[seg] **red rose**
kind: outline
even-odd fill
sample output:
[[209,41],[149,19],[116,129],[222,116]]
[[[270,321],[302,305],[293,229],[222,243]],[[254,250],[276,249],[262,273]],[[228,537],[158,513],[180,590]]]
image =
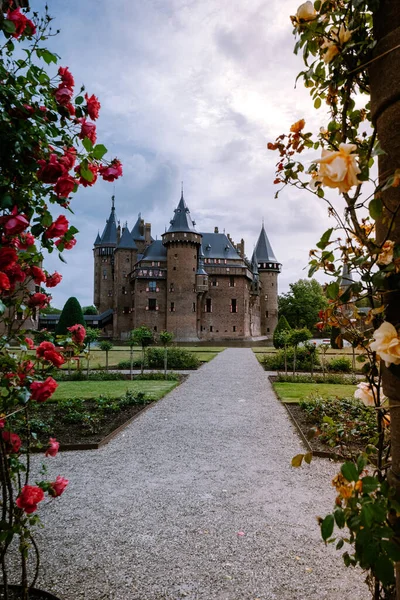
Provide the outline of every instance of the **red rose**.
[[5,273],[1,272],[0,273],[0,292],[2,291],[6,291],[10,290],[11,286],[10,281],[8,277]]
[[15,239],[15,243],[16,247],[22,250],[25,250],[31,246],[35,244],[35,240],[34,236],[30,233],[22,233],[21,232],[19,240],[18,238]]
[[24,340],[25,342],[29,349],[34,349],[34,342],[31,338],[27,337],[26,336]]
[[76,150],[74,147],[68,148],[64,147],[64,154],[63,156],[59,158],[59,161],[66,169],[68,171],[74,167],[76,160]]
[[48,456],[55,457],[57,454],[59,449],[60,443],[54,438],[49,437],[49,441],[48,444],[48,448],[45,453],[45,456],[48,457]]
[[38,503],[44,499],[44,493],[42,489],[36,486],[25,485],[22,489],[16,501],[16,505],[21,509],[23,509],[28,515],[36,511]]
[[7,20],[12,22],[15,27],[15,32],[11,35],[15,38],[19,38],[24,32],[28,35],[34,35],[36,32],[36,27],[32,21],[27,18],[24,14],[20,12],[20,8],[13,10],[9,9],[7,13]]
[[44,341],[39,344],[39,345],[36,350],[36,356],[39,358],[43,357],[45,352],[50,351],[55,351],[55,345],[52,343],[48,341]]
[[86,118],[80,118],[79,121],[81,124],[81,130],[78,137],[81,139],[87,138],[93,143],[91,144],[95,144],[97,138],[96,131],[96,126],[95,124],[91,122],[86,120]]
[[100,166],[99,171],[104,180],[112,182],[122,175],[122,163],[118,159],[114,159],[109,166]]
[[85,187],[94,185],[97,179],[97,175],[98,169],[97,165],[93,164],[88,164],[87,169],[90,170],[93,175],[93,177],[92,181],[88,181],[88,180],[81,176],[80,169],[81,171],[81,164],[76,167],[75,166],[75,171],[80,178],[79,181],[80,185],[81,184]]
[[67,486],[69,481],[61,476],[57,476],[56,480],[50,484],[50,487],[48,491],[49,495],[54,496],[52,497],[57,497],[61,495]]
[[49,239],[57,237],[64,235],[68,231],[69,223],[64,215],[60,215],[49,227],[45,233],[45,237]]
[[63,356],[59,353],[55,351],[45,351],[43,356],[44,360],[45,360],[52,363],[56,368],[60,368],[65,362],[65,360]]
[[68,67],[59,67],[58,72],[61,78],[63,85],[68,88],[73,88],[75,82],[73,76],[69,70]]
[[62,87],[60,86],[55,92],[55,98],[57,103],[61,106],[67,106],[70,102],[73,95],[73,91],[70,89],[66,87]]
[[98,118],[101,105],[98,99],[95,95],[93,95],[89,97],[87,93],[86,92],[85,97],[87,103],[87,107],[89,116],[92,120],[96,120]]
[[64,175],[59,178],[54,188],[54,191],[59,198],[67,198],[74,188],[79,182],[69,175]]
[[36,293],[32,295],[28,298],[27,305],[30,308],[45,308],[49,305],[51,300],[51,296],[49,296],[43,293]]
[[5,426],[5,419],[3,418],[1,419],[0,420],[0,429],[3,429]]
[[61,282],[62,278],[61,274],[57,273],[59,272],[55,272],[51,275],[47,276],[46,281],[46,286],[49,287],[54,287],[58,285]]
[[31,394],[31,399],[39,402],[43,402],[50,398],[57,388],[58,386],[57,382],[51,377],[47,377],[46,381],[37,381],[33,382],[30,386]]
[[43,270],[37,266],[33,266],[29,268],[29,273],[32,277],[35,283],[35,284],[39,285],[44,282],[46,281],[46,276]]
[[76,324],[66,329],[72,333],[72,338],[74,342],[78,344],[82,344],[83,343],[86,336],[86,331],[82,324]]
[[20,437],[16,434],[9,431],[3,431],[2,433],[2,437],[5,443],[6,451],[7,454],[14,453],[18,453],[20,449],[21,445],[21,441]]
[[15,264],[18,258],[18,254],[14,248],[7,247],[3,247],[1,248],[0,249],[0,270],[2,270]]
[[41,180],[44,183],[50,183],[48,184],[56,183],[59,178],[67,172],[64,165],[56,154],[52,153],[50,157],[48,162],[44,160],[39,160],[37,161],[40,166],[41,167],[37,173],[37,178]]
[[75,116],[76,112],[74,105],[71,103],[70,103],[65,106],[65,107],[68,111],[70,114],[70,116]]
[[0,223],[4,228],[6,235],[14,235],[22,232],[29,226],[29,222],[26,217],[22,214],[18,214],[18,208],[14,207],[10,215],[7,215],[0,218]]
[[76,243],[76,239],[74,238],[72,238],[72,239],[68,241],[64,239],[60,239],[55,242],[55,244],[57,247],[61,244],[65,245],[64,246],[64,249],[68,250],[73,248],[74,247]]
[[12,265],[4,268],[12,286],[14,286],[16,282],[20,282],[20,283],[24,282],[26,278],[26,274],[18,263],[16,263]]

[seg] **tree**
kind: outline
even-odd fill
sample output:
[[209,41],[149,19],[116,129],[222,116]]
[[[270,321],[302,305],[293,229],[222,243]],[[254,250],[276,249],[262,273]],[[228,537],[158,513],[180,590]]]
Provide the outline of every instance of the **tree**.
[[49,306],[45,308],[40,310],[40,314],[61,314],[62,310],[54,307],[51,307],[49,304]]
[[86,306],[82,308],[83,315],[97,315],[98,313],[97,308],[93,305],[89,305],[91,306]]
[[109,351],[113,348],[113,344],[111,341],[107,340],[104,340],[100,342],[99,345],[100,350],[105,352],[106,354],[106,369],[108,372],[109,360],[108,362],[108,357]]
[[319,312],[327,307],[327,300],[323,292],[321,285],[314,279],[309,280],[305,279],[299,279],[296,283],[290,284],[290,292],[278,296],[278,303],[279,315],[285,317],[292,328],[306,327],[312,331],[316,324],[319,320]]
[[166,331],[161,331],[159,335],[159,338],[161,342],[164,347],[164,373],[165,379],[167,378],[167,374],[168,354],[168,347],[172,342],[174,338],[174,334],[170,332]]
[[86,327],[86,335],[85,342],[87,345],[87,376],[89,376],[90,356],[91,344],[98,340],[99,336],[99,330],[97,329],[88,327],[87,329]]
[[68,327],[78,323],[85,326],[85,322],[81,307],[79,301],[74,297],[70,297],[65,304],[62,310],[60,318],[55,330],[55,336],[68,334]]
[[293,353],[293,377],[296,372],[296,360],[297,348],[300,343],[303,343],[310,339],[312,336],[311,332],[306,328],[300,329],[295,329],[291,331],[289,339],[290,343],[293,347],[294,352]]
[[143,374],[144,368],[145,356],[145,352],[146,348],[154,341],[154,337],[153,333],[149,328],[145,326],[140,327],[135,329],[131,331],[131,335],[130,337],[134,345],[140,345],[142,349],[141,364],[141,374]]
[[284,340],[280,334],[284,331],[290,331],[291,328],[285,316],[281,315],[279,318],[277,326],[274,331],[273,338],[273,344],[276,349],[283,348],[284,346]]

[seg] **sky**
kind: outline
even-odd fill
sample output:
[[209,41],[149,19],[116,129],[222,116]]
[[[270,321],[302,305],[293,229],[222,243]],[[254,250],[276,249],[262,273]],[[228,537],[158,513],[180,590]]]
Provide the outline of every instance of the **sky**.
[[[283,266],[279,281],[279,293],[288,292],[290,283],[307,276],[308,255],[324,231],[333,224],[324,203],[311,194],[287,187],[276,200],[273,182],[277,155],[267,149],[267,143],[288,130],[295,121],[305,117],[308,130],[318,131],[326,122],[323,110],[315,111],[309,93],[300,84],[295,88],[296,74],[303,69],[302,57],[293,55],[294,39],[289,15],[296,13],[299,2],[289,0],[160,0],[48,0],[49,12],[54,18],[53,28],[62,30],[47,42],[47,47],[60,56],[59,65],[70,67],[77,86],[84,84],[88,93],[99,96],[102,108],[97,123],[98,141],[108,148],[110,158],[117,156],[123,163],[124,176],[114,184],[98,180],[93,188],[82,188],[73,196],[71,221],[79,230],[75,249],[64,254],[68,264],[62,264],[54,254],[45,261],[45,266],[51,273],[55,268],[63,274],[63,281],[52,292],[52,305],[61,308],[69,296],[75,295],[83,306],[93,303],[93,244],[98,231],[102,232],[111,207],[111,197],[114,193],[118,219],[132,228],[140,211],[145,221],[152,223],[152,236],[158,239],[168,225],[179,199],[182,180],[185,199],[199,231],[214,231],[215,226],[231,235],[236,244],[244,237],[247,256],[251,257],[264,218],[265,228],[276,256]],[[42,0],[31,0],[31,10],[42,10]]]

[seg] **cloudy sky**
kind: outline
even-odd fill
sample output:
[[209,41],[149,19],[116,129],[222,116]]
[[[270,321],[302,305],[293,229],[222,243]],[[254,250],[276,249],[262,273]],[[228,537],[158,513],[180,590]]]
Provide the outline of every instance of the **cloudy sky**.
[[[118,156],[124,164],[124,177],[115,183],[116,209],[118,218],[132,227],[139,213],[152,224],[153,237],[160,236],[168,225],[180,196],[180,186],[183,179],[186,201],[199,231],[225,230],[237,242],[245,238],[247,255],[251,256],[264,217],[266,230],[278,260],[283,263],[279,292],[286,292],[290,283],[306,276],[308,253],[325,229],[330,226],[325,206],[308,193],[287,188],[275,201],[274,170],[276,156],[265,147],[300,117],[306,117],[308,129],[317,130],[324,122],[324,113],[314,111],[308,91],[294,85],[296,75],[302,68],[301,58],[292,55],[293,39],[289,15],[296,13],[297,0],[118,0],[48,0],[49,9],[62,33],[49,40],[48,47],[60,55],[59,65],[70,67],[77,85],[84,83],[88,92],[98,95],[102,106],[98,126],[98,142],[105,144],[111,157]],[[53,306],[61,307],[70,295],[76,295],[83,305],[92,304],[93,268],[92,248],[98,230],[102,231],[109,213],[114,184],[101,181],[92,188],[82,189],[74,196],[72,205],[75,215],[70,219],[79,230],[77,246],[66,255],[67,266],[52,257],[46,263],[47,269],[59,268],[65,279],[53,292]],[[43,6],[41,0],[30,0],[33,11]]]

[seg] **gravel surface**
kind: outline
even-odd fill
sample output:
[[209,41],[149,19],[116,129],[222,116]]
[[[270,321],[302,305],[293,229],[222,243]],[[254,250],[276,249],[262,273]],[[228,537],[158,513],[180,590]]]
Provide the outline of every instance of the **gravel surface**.
[[227,349],[144,414],[108,445],[100,450],[59,454],[56,458],[46,460],[53,476],[60,474],[71,480],[64,496],[39,509],[46,528],[37,535],[42,551],[41,587],[56,594],[63,600],[102,600],[177,600],[183,598],[191,600],[365,600],[369,595],[361,572],[344,568],[340,552],[322,543],[315,516],[325,514],[333,508],[334,490],[329,483],[338,466],[323,459],[315,459],[310,466],[294,470],[290,465],[291,457],[304,449],[284,409],[275,397],[267,377],[250,349]]

